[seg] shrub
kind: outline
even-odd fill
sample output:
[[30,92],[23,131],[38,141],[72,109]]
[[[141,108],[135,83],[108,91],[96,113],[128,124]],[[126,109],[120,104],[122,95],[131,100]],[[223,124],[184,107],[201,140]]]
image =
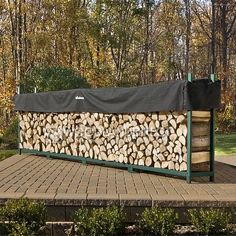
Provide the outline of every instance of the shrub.
[[18,121],[17,117],[14,117],[11,121],[8,127],[3,131],[3,136],[2,134],[1,141],[2,145],[3,145],[8,148],[17,148],[18,146]]
[[84,235],[89,236],[103,236],[122,235],[122,231],[124,230],[124,214],[122,209],[118,207],[114,206],[109,206],[111,207],[93,209],[89,214],[88,209],[80,208],[75,214],[75,223],[77,228],[76,230],[79,235],[84,236]]
[[8,200],[5,206],[0,209],[0,221],[3,227],[3,231],[8,233],[5,235],[19,236],[19,235],[23,236],[36,235],[39,230],[46,224],[46,209],[43,203],[39,203],[34,201],[29,200],[25,198],[22,198],[17,200]]
[[37,66],[39,67],[35,67],[24,76],[21,82],[21,92],[26,93],[34,92],[34,88],[36,87],[37,88],[37,92],[44,92],[49,91],[62,90],[80,88],[86,88],[90,87],[90,85],[84,78],[79,75],[74,71],[72,69],[63,67],[55,66]]
[[82,236],[84,236],[89,235],[90,229],[90,222],[88,209],[83,208],[79,208],[75,213],[75,219],[74,219],[76,226],[76,231]]
[[189,213],[190,219],[192,223],[201,234],[208,235],[217,234],[222,232],[226,229],[231,217],[231,214],[221,210],[222,209],[208,209],[210,210],[205,209],[195,210],[197,209],[192,209],[188,211]]
[[139,226],[144,233],[154,235],[159,235],[164,236],[169,235],[173,233],[178,216],[173,209],[165,208],[154,207],[149,209],[147,207],[141,215],[141,218],[138,223]]

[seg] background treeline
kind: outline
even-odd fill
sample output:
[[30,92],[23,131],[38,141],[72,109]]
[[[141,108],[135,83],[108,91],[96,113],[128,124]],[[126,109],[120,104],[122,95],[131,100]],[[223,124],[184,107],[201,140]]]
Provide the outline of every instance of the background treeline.
[[[222,80],[223,104],[220,120],[230,126],[234,126],[235,107],[236,55],[236,0],[1,0],[0,5],[0,98],[1,126],[7,125],[11,116],[12,104],[12,96],[15,92],[18,85],[37,87],[38,91],[47,90],[47,77],[62,72],[61,80],[56,78],[54,83],[66,84],[62,78],[71,77],[73,87],[83,86],[88,87],[128,86],[154,83],[160,80],[186,79],[186,75],[189,70],[198,78],[207,77],[210,73],[215,71]],[[50,82],[49,89],[59,88]],[[76,77],[81,79],[80,83],[76,83]],[[45,79],[37,82],[39,77]]]

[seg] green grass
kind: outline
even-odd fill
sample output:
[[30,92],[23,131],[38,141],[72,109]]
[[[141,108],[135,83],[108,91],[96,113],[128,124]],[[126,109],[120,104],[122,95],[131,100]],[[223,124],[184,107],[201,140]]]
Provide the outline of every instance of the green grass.
[[233,134],[216,134],[216,155],[218,156],[233,155],[235,154],[236,156],[236,133],[231,133]]
[[15,155],[18,151],[17,149],[14,149],[10,150],[0,150],[0,161],[1,161],[11,156]]

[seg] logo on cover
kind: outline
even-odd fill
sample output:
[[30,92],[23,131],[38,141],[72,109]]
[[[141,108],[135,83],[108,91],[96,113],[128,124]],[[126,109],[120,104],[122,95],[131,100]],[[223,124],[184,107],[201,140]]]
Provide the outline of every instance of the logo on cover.
[[75,99],[78,100],[84,100],[84,97],[82,96],[76,96]]

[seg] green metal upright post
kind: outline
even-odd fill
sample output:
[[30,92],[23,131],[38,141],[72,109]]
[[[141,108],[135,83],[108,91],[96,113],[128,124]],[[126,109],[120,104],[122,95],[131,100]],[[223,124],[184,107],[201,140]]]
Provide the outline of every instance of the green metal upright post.
[[[20,121],[18,117],[18,130],[17,134],[18,132],[17,136],[18,134],[17,140],[18,138],[18,152],[20,156],[22,154],[21,149],[19,145],[20,145],[20,127],[19,123]],[[16,93],[19,94],[20,94],[20,87],[19,85],[16,89]]]
[[[186,179],[188,183],[191,183],[192,175],[191,177],[191,172],[192,154],[192,111],[190,110],[188,111],[187,112],[187,172]],[[191,73],[189,73],[187,78],[188,82],[192,82],[193,78]]]
[[[20,156],[23,153],[21,152],[21,148],[20,148],[20,125],[19,124],[20,121],[18,120],[18,152]],[[18,118],[19,119],[19,118]]]
[[[214,180],[214,167],[215,151],[215,109],[211,109],[210,111],[211,115],[210,122],[210,171],[213,172],[213,175],[209,177],[211,178],[209,180],[213,182]],[[211,78],[210,78],[212,82],[215,82],[217,79],[215,75],[216,74],[211,74]]]

